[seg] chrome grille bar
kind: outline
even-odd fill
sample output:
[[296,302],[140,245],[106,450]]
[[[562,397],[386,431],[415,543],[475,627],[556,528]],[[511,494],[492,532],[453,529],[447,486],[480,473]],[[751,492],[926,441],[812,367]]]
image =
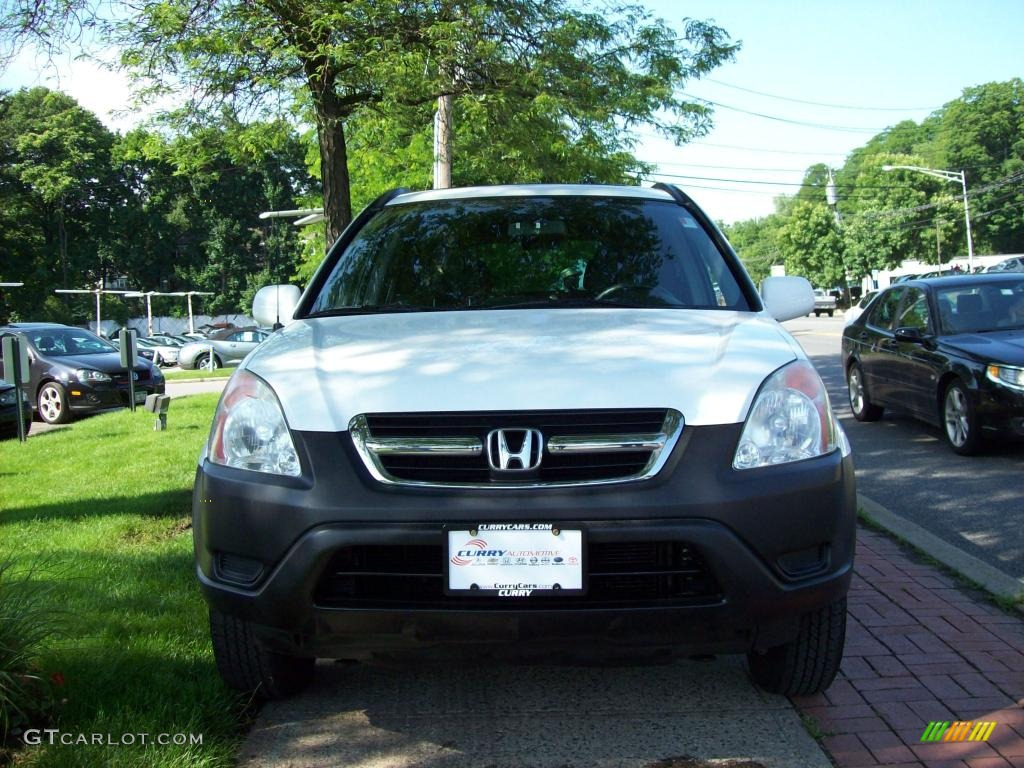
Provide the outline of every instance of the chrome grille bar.
[[658,433],[656,434],[630,434],[608,435],[574,436],[554,436],[548,439],[546,447],[550,453],[599,453],[622,452],[638,452],[659,450],[663,448],[668,438],[666,434]]
[[483,453],[483,445],[479,439],[470,437],[411,438],[370,438],[365,441],[365,447],[377,455],[437,456],[477,456]]

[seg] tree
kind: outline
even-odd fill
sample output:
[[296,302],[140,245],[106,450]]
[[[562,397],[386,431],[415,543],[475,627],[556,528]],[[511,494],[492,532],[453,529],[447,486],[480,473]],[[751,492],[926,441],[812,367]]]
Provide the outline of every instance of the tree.
[[[44,253],[7,253],[7,259],[30,258],[45,259],[56,253],[60,269],[60,285],[69,287],[69,275],[73,272],[77,275],[84,269],[95,273],[95,254],[87,252],[82,231],[98,224],[106,215],[105,201],[111,189],[110,152],[114,137],[93,115],[68,96],[39,87],[0,97],[0,155],[3,159],[1,175],[5,199],[17,198],[22,218],[16,227],[37,231]],[[40,263],[44,272],[50,271]]]
[[771,266],[784,263],[784,257],[778,243],[778,232],[782,222],[777,213],[767,217],[738,222],[724,228],[727,237],[741,259],[754,282],[758,284],[771,274]]
[[826,205],[800,200],[793,207],[778,233],[779,246],[784,256],[787,273],[805,276],[814,284],[820,287],[829,288],[836,285],[845,285],[844,250],[843,240],[839,233],[832,213]]
[[402,110],[420,110],[444,93],[485,99],[491,114],[503,107],[508,115],[524,105],[539,104],[540,111],[568,124],[574,141],[623,144],[625,132],[638,124],[650,124],[681,141],[707,130],[711,114],[706,106],[686,101],[681,95],[684,83],[711,70],[736,52],[722,28],[688,19],[682,36],[635,5],[608,6],[597,13],[582,13],[565,0],[355,0],[342,3],[307,3],[296,0],[163,0],[141,4],[79,0],[14,0],[0,23],[0,30],[17,43],[31,40],[58,47],[81,33],[84,25],[98,29],[100,38],[121,48],[123,65],[137,77],[144,95],[186,89],[193,101],[178,116],[191,121],[227,101],[241,115],[279,114],[283,95],[297,94],[308,108],[317,129],[321,180],[329,241],[333,241],[352,216],[346,124],[360,111],[370,109],[386,114]]

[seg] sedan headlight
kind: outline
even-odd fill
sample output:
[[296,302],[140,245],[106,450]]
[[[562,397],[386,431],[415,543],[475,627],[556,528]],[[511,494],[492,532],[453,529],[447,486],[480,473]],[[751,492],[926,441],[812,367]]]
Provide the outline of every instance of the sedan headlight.
[[734,457],[733,468],[742,470],[803,460],[824,455],[839,447],[844,456],[849,454],[850,447],[842,428],[835,422],[824,386],[815,368],[806,360],[798,360],[777,370],[764,382],[751,407]]
[[77,380],[83,383],[94,383],[109,382],[113,379],[106,373],[97,370],[89,369],[77,369],[75,373]]
[[273,474],[295,477],[300,475],[301,469],[297,454],[279,402],[270,387],[254,374],[241,370],[234,375],[227,386],[216,411],[210,437],[208,454],[211,461],[226,466]]
[[16,391],[12,389],[0,394],[0,405],[5,406],[16,405]]
[[988,364],[986,371],[987,378],[994,383],[1008,387],[1012,389],[1024,391],[1024,368],[994,364]]

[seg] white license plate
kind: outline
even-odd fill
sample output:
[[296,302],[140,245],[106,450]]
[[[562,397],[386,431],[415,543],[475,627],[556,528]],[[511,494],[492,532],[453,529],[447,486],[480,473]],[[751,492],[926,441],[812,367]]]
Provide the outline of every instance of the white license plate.
[[505,598],[526,597],[543,594],[580,594],[584,592],[584,537],[581,529],[567,530],[553,524],[489,523],[470,528],[447,529],[447,591],[451,594],[477,595],[484,594]]
[[136,404],[141,404],[145,403],[148,393],[144,391],[136,391],[134,396]]

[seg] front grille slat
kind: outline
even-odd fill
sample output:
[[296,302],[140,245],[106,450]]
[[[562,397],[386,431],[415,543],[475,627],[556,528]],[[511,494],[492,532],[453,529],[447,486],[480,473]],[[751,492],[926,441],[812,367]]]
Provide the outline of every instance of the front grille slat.
[[[377,480],[390,484],[506,488],[624,482],[646,479],[657,473],[672,450],[682,429],[682,416],[672,409],[602,409],[592,410],[501,412],[461,412],[398,414],[366,414],[355,417],[349,427],[353,441],[368,470]],[[522,472],[494,470],[488,460],[488,434],[497,430],[539,430],[545,443],[538,467]]]
[[314,596],[316,605],[327,608],[381,608],[474,610],[600,608],[604,607],[696,605],[714,604],[721,601],[720,587],[700,554],[684,542],[639,542],[590,543],[587,548],[587,593],[580,596],[541,596],[519,599],[503,599],[488,597],[448,596],[444,594],[445,564],[443,547],[439,545],[398,546],[356,546],[343,548],[336,553],[318,584]]

